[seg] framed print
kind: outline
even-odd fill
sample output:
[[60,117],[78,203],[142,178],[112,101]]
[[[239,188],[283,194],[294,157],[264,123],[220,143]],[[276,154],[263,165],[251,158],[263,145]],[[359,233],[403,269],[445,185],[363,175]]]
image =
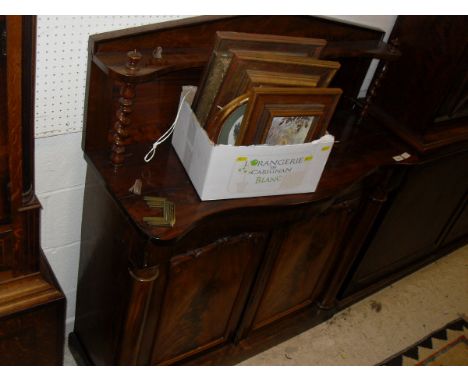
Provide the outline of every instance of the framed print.
[[241,104],[235,109],[233,111],[226,119],[220,127],[220,131],[217,140],[217,144],[222,144],[235,145],[245,113],[247,106],[247,102]]
[[[205,128],[211,140],[220,144],[235,144],[235,138],[237,137],[238,129],[242,120],[243,113],[245,113],[248,96],[243,94],[227,104],[224,108],[221,109],[206,123]],[[262,86],[277,87],[316,87],[320,79],[319,76],[312,75],[312,76],[300,74],[265,71],[246,70],[247,80],[247,88]],[[228,140],[228,132],[231,132]],[[235,124],[236,128],[231,129]]]
[[247,106],[248,100],[248,94],[244,94],[236,98],[223,108],[211,122],[211,125],[207,126],[206,130],[211,140],[218,144],[224,144],[235,145],[235,144]]
[[236,145],[243,145],[262,144],[277,145],[307,143],[319,138],[324,135],[342,93],[341,89],[329,88],[278,88],[254,87],[249,92],[249,101],[236,140]]
[[269,71],[278,74],[280,72],[284,79],[289,73],[293,76],[303,75],[317,77],[316,87],[327,87],[330,83],[340,66],[339,62],[319,60],[313,58],[265,52],[250,51],[232,50],[233,55],[228,69],[225,74],[218,91],[212,103],[208,114],[202,125],[203,126],[221,109],[229,102],[247,91],[251,82],[248,71]]
[[280,54],[286,54],[302,56],[306,56],[318,58],[322,50],[326,44],[326,40],[300,37],[248,33],[225,31],[217,31],[215,42],[212,53],[203,73],[199,88],[193,103],[193,109],[202,126],[204,126],[214,100],[231,61],[232,55],[231,49],[235,49],[276,52]]

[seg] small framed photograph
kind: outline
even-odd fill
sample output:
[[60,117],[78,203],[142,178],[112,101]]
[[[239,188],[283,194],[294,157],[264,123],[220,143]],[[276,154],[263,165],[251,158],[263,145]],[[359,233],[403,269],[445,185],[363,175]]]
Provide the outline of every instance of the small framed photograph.
[[276,52],[286,54],[318,58],[326,44],[326,40],[293,36],[284,36],[226,31],[217,31],[212,53],[203,73],[199,88],[194,100],[193,107],[196,115],[202,126],[204,126],[214,100],[224,77],[229,67],[232,57],[231,49],[235,49]]
[[342,92],[341,89],[329,88],[279,88],[253,87],[249,93],[249,101],[242,119],[241,125],[236,137],[236,145],[246,145],[259,144],[278,145],[306,143],[319,138],[324,135],[328,126]]

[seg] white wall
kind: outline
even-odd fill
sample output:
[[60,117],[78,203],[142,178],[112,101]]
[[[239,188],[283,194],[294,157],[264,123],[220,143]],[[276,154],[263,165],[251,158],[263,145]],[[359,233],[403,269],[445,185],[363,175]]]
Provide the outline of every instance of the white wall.
[[[36,136],[35,145],[36,193],[43,206],[41,217],[41,245],[67,297],[67,332],[72,330],[74,320],[80,244],[82,208],[86,167],[81,148],[81,137],[85,89],[88,36],[92,34],[178,18],[182,16],[38,16],[38,27],[36,78]],[[380,28],[389,33],[397,16],[333,16],[340,19]],[[363,85],[364,92],[368,80]]]

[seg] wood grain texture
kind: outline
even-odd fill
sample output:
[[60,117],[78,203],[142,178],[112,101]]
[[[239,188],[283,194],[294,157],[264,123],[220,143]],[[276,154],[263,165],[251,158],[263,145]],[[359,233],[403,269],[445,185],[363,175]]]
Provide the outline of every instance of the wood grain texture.
[[249,288],[262,252],[261,248],[265,239],[265,235],[257,234],[244,234],[237,236],[224,238],[208,245],[174,257],[170,261],[168,278],[158,332],[154,345],[152,357],[152,364],[169,364],[220,344],[226,343],[232,335],[245,302],[246,292]]
[[40,256],[42,273],[32,274],[24,277],[0,284],[0,365],[51,365],[61,365],[63,361],[64,331],[65,317],[65,298],[54,278],[50,278],[51,270],[42,252]]
[[[241,16],[237,17],[204,17],[166,23],[91,37],[90,51],[96,59],[89,62],[86,135],[83,146],[88,167],[85,191],[78,292],[73,344],[89,363],[99,365],[208,365],[233,364],[322,322],[348,303],[400,276],[384,263],[402,254],[404,264],[412,256],[397,247],[377,261],[390,272],[382,272],[383,279],[343,299],[341,293],[353,277],[367,245],[379,233],[381,219],[391,208],[394,194],[405,196],[401,174],[430,165],[431,158],[419,156],[402,141],[383,128],[381,122],[368,115],[356,126],[359,114],[345,103],[338,107],[328,129],[337,139],[315,193],[201,202],[169,141],[160,146],[152,162],[142,160],[152,143],[171,123],[177,108],[181,85],[199,84],[202,69],[193,57],[210,51],[216,29],[315,37],[327,36],[336,43],[328,52],[329,57],[342,54],[340,71],[332,82],[343,88],[345,97],[351,97],[362,82],[370,57],[395,58],[380,42],[383,33],[309,17]],[[156,75],[145,73],[155,81],[140,84],[135,75],[126,77],[137,83],[131,139],[125,155],[125,165],[115,170],[109,159],[107,135],[116,118],[102,115],[118,107],[120,84],[109,63],[132,49],[151,52],[156,42],[168,51],[167,66]],[[459,181],[462,165],[450,161],[453,156],[466,154],[466,146],[446,146],[437,159],[447,166],[457,166],[460,170],[448,175],[454,198],[441,191],[442,184],[426,190],[434,179],[428,173],[443,175],[443,168],[414,177],[414,185],[407,192],[423,204],[436,203],[432,197],[444,199],[440,204],[446,219],[425,219],[437,227],[427,239],[440,255],[449,247],[453,248],[465,239],[466,210],[462,204],[464,183]],[[156,227],[147,225],[143,218],[155,213],[145,203],[144,196],[164,197],[176,205],[176,224],[172,227]],[[404,238],[408,246],[416,245],[424,253],[427,249],[424,240],[411,242],[411,227]],[[142,196],[128,191],[138,178],[142,184]],[[170,55],[187,55],[179,70]],[[402,161],[398,156],[405,152],[411,155]],[[391,233],[381,231],[387,240],[392,240]],[[422,262],[402,268],[416,269]],[[371,43],[357,43],[358,40],[375,40]],[[346,40],[355,42],[346,48]]]
[[[438,250],[460,238],[468,239],[466,230],[453,235],[448,241],[447,236],[454,233],[450,229],[452,220],[456,220],[463,212],[468,192],[468,175],[465,164],[468,163],[467,151],[450,156],[431,160],[407,168],[402,175],[402,183],[399,187],[398,193],[392,195],[385,209],[378,220],[374,223],[377,228],[375,234],[370,236],[354,266],[353,275],[342,292],[342,296],[346,297],[365,288],[370,285],[425,259]],[[427,184],[432,184],[428,189]]]
[[[93,151],[87,152],[85,156],[90,164],[99,171],[107,187],[123,205],[136,224],[149,236],[159,240],[170,240],[185,234],[194,228],[196,222],[208,216],[238,208],[293,206],[321,200],[336,194],[336,190],[344,190],[358,180],[373,172],[378,166],[395,163],[392,157],[404,151],[404,147],[385,134],[378,131],[372,135],[367,134],[373,127],[362,127],[352,141],[342,141],[334,147],[316,192],[304,194],[205,202],[201,203],[175,152],[168,141],[160,146],[154,160],[148,164],[142,160],[150,145],[136,145],[132,147],[133,156],[128,158],[126,164],[115,173],[107,158],[107,152]],[[148,207],[141,197],[135,196],[128,191],[137,178],[142,180],[142,195],[150,195],[164,197],[176,204],[176,223],[172,229],[148,226],[141,218],[148,214]],[[417,158],[413,156],[406,161],[413,162]]]
[[[87,100],[91,100],[87,104],[84,144],[88,150],[106,145],[108,131],[115,122],[112,110],[117,110],[119,81],[135,82],[137,95],[134,105],[134,115],[132,122],[131,143],[155,141],[171,125],[174,119],[182,85],[199,85],[204,67],[208,61],[217,31],[243,32],[326,39],[332,41],[381,40],[384,32],[376,30],[319,18],[300,16],[231,16],[229,17],[199,17],[173,21],[128,30],[123,34],[118,31],[91,36],[89,43]],[[371,59],[367,57],[348,57],[340,61],[341,65],[340,71],[329,86],[341,88],[347,97],[357,97],[358,93]],[[127,52],[137,48],[143,54],[139,72],[129,74],[126,68]],[[163,61],[154,62],[152,55],[155,45],[163,47]],[[99,113],[92,112],[94,107],[99,107]],[[338,109],[344,107],[344,102],[340,102]],[[107,102],[110,96],[113,103]],[[122,75],[114,74],[120,70]],[[98,79],[102,85],[97,84]]]
[[289,227],[282,242],[279,252],[270,274],[269,279],[252,323],[252,330],[255,330],[284,316],[292,313],[314,303],[317,299],[317,295],[321,290],[320,283],[323,275],[327,273],[328,266],[335,258],[342,237],[345,233],[352,215],[350,209],[352,205],[348,202],[340,206],[330,209],[320,215],[297,222]]
[[1,234],[0,275],[0,365],[60,365],[63,361],[65,310],[65,298],[41,250],[39,240],[39,212],[41,207],[34,193],[34,118],[35,32],[36,19],[32,16],[1,16],[0,25],[5,28],[5,51],[1,52],[0,89],[0,109],[3,115],[0,119],[0,177],[1,183],[0,200],[0,230]]
[[23,180],[22,167],[22,143],[21,139],[22,115],[22,89],[21,85],[22,81],[22,73],[20,69],[22,62],[22,50],[17,48],[22,46],[22,20],[21,16],[13,16],[7,19],[7,34],[6,41],[7,47],[6,52],[8,57],[6,71],[7,80],[6,84],[7,88],[8,132],[9,158],[10,203],[11,207],[11,216],[14,240],[13,243],[13,251],[15,258],[19,258],[23,256],[24,249],[22,239],[24,229],[20,221],[18,210],[22,203]]
[[195,96],[192,106],[203,127],[204,125],[211,105],[218,92],[222,77],[223,77],[232,58],[232,49],[240,50],[261,51],[283,53],[287,53],[295,55],[306,56],[318,58],[326,43],[324,39],[311,39],[300,37],[294,37],[278,35],[248,33],[224,31],[217,31],[214,46],[208,62],[205,67],[199,86],[199,90]]
[[468,18],[464,16],[399,16],[396,22],[389,40],[397,39],[402,55],[400,59],[389,64],[386,76],[377,93],[370,109],[386,126],[421,153],[439,149],[451,144],[468,140],[467,106],[466,102],[468,78],[466,63],[468,59],[468,48],[466,36],[468,35]]

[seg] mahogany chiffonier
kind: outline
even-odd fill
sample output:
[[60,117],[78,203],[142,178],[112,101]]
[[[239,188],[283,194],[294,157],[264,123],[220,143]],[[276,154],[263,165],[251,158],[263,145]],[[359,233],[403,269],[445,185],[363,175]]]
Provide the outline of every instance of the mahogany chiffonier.
[[[427,182],[423,175],[413,177],[412,169],[426,169],[419,152],[384,126],[371,107],[378,104],[379,87],[385,86],[385,75],[401,58],[398,49],[383,43],[383,31],[319,18],[298,16],[236,16],[232,17],[199,17],[91,36],[89,50],[86,114],[83,148],[88,165],[84,201],[81,250],[75,326],[70,338],[71,350],[80,363],[99,365],[205,365],[233,364],[303,331],[331,317],[337,310],[388,282],[395,274],[388,266],[385,274],[348,292],[356,282],[350,281],[369,255],[369,242],[385,234],[385,223],[401,189],[405,193],[405,181]],[[153,160],[147,164],[143,158],[153,143],[171,124],[175,116],[182,85],[197,85],[210,54],[215,34],[220,30],[322,38],[328,40],[320,58],[338,60],[342,67],[330,86],[342,88],[343,95],[329,129],[337,140],[315,193],[201,202],[169,141],[159,147]],[[156,215],[144,199],[149,196],[165,198],[175,205],[175,224],[171,227],[152,226],[145,218]],[[379,71],[369,97],[363,102],[356,98],[372,57],[381,59],[385,69]],[[466,228],[455,228],[451,235],[457,238],[457,245],[467,240]],[[141,51],[140,63],[127,62],[127,52]],[[151,52],[162,46],[163,57],[154,62]],[[135,183],[141,183],[141,192],[135,192]],[[454,242],[446,235],[442,240]],[[452,177],[464,177],[459,172]]]
[[358,255],[339,295],[342,303],[351,302],[454,250],[467,242],[468,224],[468,59],[468,16],[399,16],[389,40],[396,41],[402,57],[388,66],[374,98],[369,107],[369,111],[383,126],[404,141],[420,160],[398,173],[399,186],[389,196],[389,200],[374,223],[374,230]]
[[65,310],[66,303],[65,298],[43,253],[39,241],[39,215],[41,206],[34,193],[34,99],[36,18],[32,16],[0,16],[1,39],[0,66],[0,176],[1,180],[0,199],[0,365],[61,365],[63,361]]

